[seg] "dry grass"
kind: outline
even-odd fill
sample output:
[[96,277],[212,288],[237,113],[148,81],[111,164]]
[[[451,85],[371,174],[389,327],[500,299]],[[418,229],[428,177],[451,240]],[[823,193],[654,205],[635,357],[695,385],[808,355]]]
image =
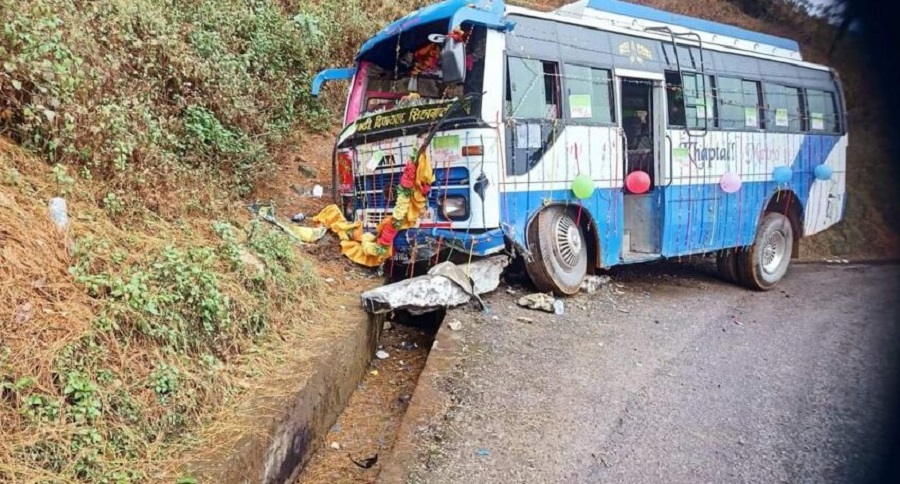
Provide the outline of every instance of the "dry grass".
[[[295,272],[267,276],[261,289],[249,284],[251,268],[233,270],[221,261],[208,268],[220,291],[230,297],[232,318],[237,322],[263,310],[267,327],[259,334],[246,334],[235,325],[231,334],[216,336],[216,345],[197,350],[177,351],[136,329],[124,330],[129,323],[148,320],[126,311],[106,313],[117,302],[108,294],[92,295],[69,271],[79,263],[78,243],[89,237],[106,243],[95,245],[89,273],[127,276],[130,270],[153,270],[154,257],[168,248],[219,247],[223,241],[209,228],[213,220],[187,216],[177,223],[148,218],[134,225],[117,225],[95,202],[96,185],[79,181],[62,187],[46,164],[0,138],[0,297],[0,382],[6,385],[0,392],[0,424],[5,434],[0,443],[0,479],[29,482],[52,476],[58,480],[94,480],[122,475],[149,479],[174,472],[189,456],[170,459],[172,445],[181,448],[193,442],[189,434],[210,414],[225,420],[222,409],[267,385],[259,377],[277,375],[287,351],[300,358],[313,321],[327,333],[318,299],[327,295],[316,281],[319,277],[301,256],[287,268]],[[87,421],[77,421],[78,404],[63,388],[71,381],[70,370],[84,374],[100,404],[100,415]],[[65,189],[71,226],[66,234],[58,232],[47,214],[47,199],[60,194]],[[164,399],[153,386],[153,377],[163,364],[176,370],[179,387]],[[34,397],[45,399],[42,409],[57,408],[53,416],[41,421],[27,415]],[[231,211],[218,214],[220,219],[246,225],[250,217],[235,203]],[[103,314],[116,319],[121,326],[117,332],[97,325]],[[79,433],[89,429],[96,431],[99,441],[82,446]],[[18,389],[12,386],[26,378],[34,381]],[[294,283],[277,282],[276,277],[289,277]],[[215,369],[206,363],[215,360]]]

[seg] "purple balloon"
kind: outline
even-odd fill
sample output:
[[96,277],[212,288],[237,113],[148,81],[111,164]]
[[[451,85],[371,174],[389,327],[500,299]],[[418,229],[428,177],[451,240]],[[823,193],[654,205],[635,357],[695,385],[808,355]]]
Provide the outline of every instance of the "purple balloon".
[[741,178],[736,174],[728,172],[723,175],[720,181],[720,185],[723,191],[727,193],[734,193],[740,190],[742,183]]

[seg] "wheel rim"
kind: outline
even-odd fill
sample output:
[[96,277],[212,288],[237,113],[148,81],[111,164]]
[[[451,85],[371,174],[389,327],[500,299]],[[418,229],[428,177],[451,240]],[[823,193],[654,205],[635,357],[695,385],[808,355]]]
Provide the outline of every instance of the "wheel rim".
[[558,219],[554,232],[555,251],[558,257],[563,264],[570,268],[575,268],[578,264],[580,255],[583,248],[583,243],[580,232],[577,226],[571,218],[567,216],[563,216]]
[[761,261],[762,269],[768,274],[773,274],[777,272],[779,267],[786,256],[787,242],[784,234],[780,231],[775,230],[770,234],[763,248],[761,256]]

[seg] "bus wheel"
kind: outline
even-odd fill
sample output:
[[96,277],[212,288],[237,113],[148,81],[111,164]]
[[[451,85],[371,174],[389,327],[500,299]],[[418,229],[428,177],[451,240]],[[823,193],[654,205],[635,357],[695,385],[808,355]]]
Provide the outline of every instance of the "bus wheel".
[[718,273],[723,280],[732,283],[739,283],[738,254],[734,251],[737,249],[728,249],[720,252],[716,255]]
[[534,284],[542,291],[555,293],[557,295],[572,295],[578,292],[587,272],[588,256],[588,246],[582,229],[562,207],[549,207],[539,213],[529,228],[529,247],[532,253],[532,261],[526,264],[527,271]]
[[749,249],[740,254],[738,267],[741,280],[745,285],[753,289],[765,291],[774,287],[777,282],[781,280],[787,271],[790,261],[793,245],[793,230],[790,220],[784,215],[773,212],[768,212],[764,216],[758,228],[754,243]]

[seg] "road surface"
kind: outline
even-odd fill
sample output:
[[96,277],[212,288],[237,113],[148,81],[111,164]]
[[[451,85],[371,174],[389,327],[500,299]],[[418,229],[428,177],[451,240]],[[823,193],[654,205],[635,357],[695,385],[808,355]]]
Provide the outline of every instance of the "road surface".
[[613,273],[614,283],[596,293],[566,300],[566,315],[559,316],[518,308],[515,303],[525,286],[512,295],[503,288],[486,300],[493,312],[486,316],[471,309],[451,311],[446,318],[461,321],[459,365],[439,376],[454,402],[442,423],[423,430],[416,441],[419,461],[408,463],[408,482],[445,483],[868,483],[878,475],[891,436],[888,383],[895,381],[899,334],[895,308],[900,270],[897,266],[795,265],[778,289],[765,293],[753,292],[718,281],[707,263],[693,264],[663,264],[626,268]]

